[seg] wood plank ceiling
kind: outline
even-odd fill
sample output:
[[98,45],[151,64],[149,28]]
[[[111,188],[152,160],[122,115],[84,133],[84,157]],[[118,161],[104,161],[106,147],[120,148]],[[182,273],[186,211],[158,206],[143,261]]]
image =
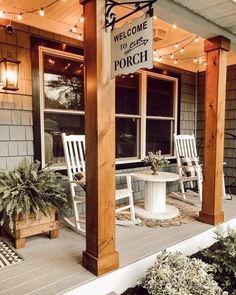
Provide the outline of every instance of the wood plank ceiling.
[[52,0],[20,0],[0,0],[0,10],[4,10],[6,19],[16,20],[16,15],[6,13],[9,12],[23,13],[27,11],[38,10],[33,13],[28,13],[23,15],[23,19],[20,21],[16,21],[35,27],[49,31],[54,32],[72,37],[77,37],[71,33],[70,34],[70,30],[74,25],[78,24],[78,30],[82,32],[83,25],[78,21],[82,13],[82,6],[80,5],[78,0],[61,0],[57,2],[49,7],[44,9],[45,15],[43,18],[39,16],[38,11],[41,7],[45,7],[53,2]]
[[235,34],[236,34],[236,1],[232,0],[207,0],[209,1],[201,0],[172,0],[175,2],[183,6],[205,18],[226,29]]

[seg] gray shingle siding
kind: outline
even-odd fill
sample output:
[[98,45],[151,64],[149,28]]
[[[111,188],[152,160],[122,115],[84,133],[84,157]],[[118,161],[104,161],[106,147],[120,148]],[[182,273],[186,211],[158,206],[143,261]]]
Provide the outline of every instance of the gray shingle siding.
[[[227,67],[226,101],[225,124],[225,133],[224,160],[226,164],[224,168],[225,180],[226,186],[236,181],[236,139],[226,133],[232,133],[236,138],[236,65],[232,65]],[[205,80],[205,72],[199,73],[198,88],[198,107],[197,136],[199,141],[204,135],[204,102]],[[203,143],[199,151],[201,156],[203,152]]]

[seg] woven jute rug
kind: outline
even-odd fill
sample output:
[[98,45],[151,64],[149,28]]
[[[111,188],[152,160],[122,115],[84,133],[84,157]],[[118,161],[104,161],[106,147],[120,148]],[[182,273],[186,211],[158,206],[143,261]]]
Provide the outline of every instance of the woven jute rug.
[[1,239],[0,240],[0,269],[20,262],[24,260],[23,259],[8,243]]
[[[142,222],[136,225],[139,226],[145,226],[154,228],[157,227],[162,227],[179,226],[183,224],[185,224],[198,219],[198,213],[199,209],[198,205],[182,201],[183,200],[176,199],[168,195],[167,200],[167,204],[177,207],[179,209],[180,215],[175,218],[164,220],[148,219],[139,217],[141,221]],[[127,211],[122,211],[124,212],[119,212],[117,215],[117,219],[122,220],[129,220],[131,214]],[[138,207],[144,208],[144,201],[136,201],[134,206],[140,206]]]

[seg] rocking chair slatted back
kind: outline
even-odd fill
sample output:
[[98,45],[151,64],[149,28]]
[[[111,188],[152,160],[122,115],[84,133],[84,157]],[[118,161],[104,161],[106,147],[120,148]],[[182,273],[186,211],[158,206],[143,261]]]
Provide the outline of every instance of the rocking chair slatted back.
[[[184,186],[184,183],[189,182],[190,186],[190,188],[193,188],[193,181],[197,181],[198,193],[200,200],[202,200],[202,175],[201,166],[199,165],[195,139],[194,135],[178,135],[174,134],[174,138],[176,154],[178,168],[178,172],[180,177],[179,183],[180,181],[180,187],[182,196],[184,199],[186,198]],[[186,173],[187,168],[186,166],[185,170],[182,162],[184,158],[189,159],[189,163],[193,163],[194,161],[194,166],[190,166],[189,169],[193,174],[192,176],[187,176]]]
[[175,137],[176,151],[178,164],[180,167],[181,161],[181,157],[198,157],[197,153],[195,140],[194,135],[174,135]]

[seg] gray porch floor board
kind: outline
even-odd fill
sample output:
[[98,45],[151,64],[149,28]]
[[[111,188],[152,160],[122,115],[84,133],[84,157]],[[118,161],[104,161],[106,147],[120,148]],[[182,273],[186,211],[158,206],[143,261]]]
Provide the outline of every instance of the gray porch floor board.
[[[25,248],[18,251],[24,256],[24,262],[5,268],[0,271],[0,295],[26,294],[39,295],[62,294],[67,291],[77,287],[82,284],[96,278],[96,277],[84,269],[81,264],[82,258],[82,252],[85,247],[85,238],[68,229],[61,225],[59,238],[54,240],[49,240],[47,236],[43,235],[32,237],[27,239]],[[211,226],[197,221],[192,222],[178,226],[152,228],[135,226],[125,227],[117,226],[117,249],[120,254],[120,263],[121,267],[177,243],[211,228]],[[236,217],[236,197],[231,201],[223,200],[223,206],[226,220]]]

